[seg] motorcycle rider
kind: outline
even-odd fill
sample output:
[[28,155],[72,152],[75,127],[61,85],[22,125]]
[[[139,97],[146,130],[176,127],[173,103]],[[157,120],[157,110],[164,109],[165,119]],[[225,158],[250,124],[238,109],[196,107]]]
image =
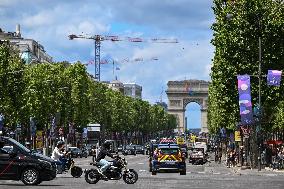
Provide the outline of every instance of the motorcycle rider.
[[65,143],[64,141],[58,141],[56,146],[53,151],[52,154],[51,158],[55,160],[58,168],[58,174],[61,174],[63,171],[63,169],[65,165],[66,161],[63,159],[66,154],[69,154],[65,152],[65,153],[63,152]]
[[112,159],[114,158],[112,154],[110,152],[111,143],[109,142],[104,142],[104,143],[101,148],[99,153],[98,154],[96,161],[101,167],[98,171],[104,178],[104,179],[108,179],[107,178],[104,173],[105,173],[105,172],[111,165],[111,163],[106,160],[105,159],[106,156],[108,156],[112,158]]

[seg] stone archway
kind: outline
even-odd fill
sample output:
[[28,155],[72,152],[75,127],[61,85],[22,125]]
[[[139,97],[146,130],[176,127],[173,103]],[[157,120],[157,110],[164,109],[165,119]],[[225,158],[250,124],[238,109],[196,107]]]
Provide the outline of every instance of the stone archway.
[[177,118],[177,128],[179,132],[184,132],[185,130],[185,111],[186,105],[190,103],[191,102],[195,102],[199,104],[201,108],[201,132],[208,132],[207,121],[207,108],[209,81],[199,80],[185,80],[183,81],[168,81],[167,85],[168,89],[167,88],[166,92],[168,99],[168,113],[171,114],[175,115]]

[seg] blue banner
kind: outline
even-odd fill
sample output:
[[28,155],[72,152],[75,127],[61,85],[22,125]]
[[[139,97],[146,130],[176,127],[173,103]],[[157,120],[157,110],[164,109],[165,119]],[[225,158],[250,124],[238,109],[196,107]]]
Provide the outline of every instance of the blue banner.
[[241,119],[241,123],[244,125],[252,124],[253,122],[253,116],[251,99],[250,80],[250,76],[248,75],[240,75],[236,78],[238,78],[238,83],[239,99],[240,113]]
[[35,136],[36,134],[36,126],[35,121],[33,117],[30,117],[30,132],[32,136]]
[[280,86],[281,81],[282,71],[274,70],[268,70],[267,79],[267,84],[273,86]]

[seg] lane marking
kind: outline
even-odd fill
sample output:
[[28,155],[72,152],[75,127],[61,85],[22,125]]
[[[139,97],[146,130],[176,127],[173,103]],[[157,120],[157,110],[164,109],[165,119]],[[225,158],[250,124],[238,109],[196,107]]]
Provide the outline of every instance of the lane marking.
[[146,172],[146,170],[139,170],[139,172]]

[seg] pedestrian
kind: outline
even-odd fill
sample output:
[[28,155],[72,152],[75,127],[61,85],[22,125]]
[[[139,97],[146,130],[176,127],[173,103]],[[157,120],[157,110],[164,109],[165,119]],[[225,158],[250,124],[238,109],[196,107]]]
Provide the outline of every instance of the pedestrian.
[[92,155],[91,153],[92,157],[92,161],[95,162],[96,160],[96,146],[94,145],[92,145],[91,151]]
[[219,165],[221,163],[222,155],[222,148],[220,146],[218,149],[218,159]]

